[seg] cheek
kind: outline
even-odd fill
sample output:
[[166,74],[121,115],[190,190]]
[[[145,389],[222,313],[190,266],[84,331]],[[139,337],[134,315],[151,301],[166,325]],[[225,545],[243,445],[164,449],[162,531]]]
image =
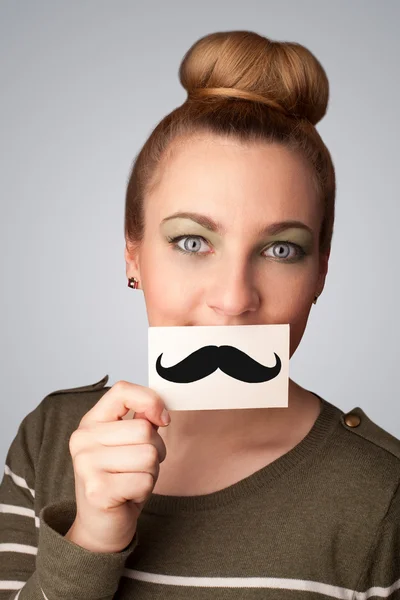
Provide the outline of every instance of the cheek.
[[296,288],[292,289],[291,294],[290,301],[287,302],[285,311],[282,317],[282,322],[290,323],[290,357],[294,353],[300,342],[304,333],[310,312],[313,306],[312,302],[313,296],[312,297],[313,288],[309,280],[307,284],[301,285]]
[[313,261],[309,261],[308,264],[293,266],[286,266],[280,267],[279,273],[271,273],[271,277],[266,287],[266,294],[267,302],[274,304],[279,311],[287,317],[287,322],[292,322],[305,317],[309,310],[309,306],[313,299],[318,276],[317,268]]
[[290,323],[290,357],[293,355],[301,340],[305,330],[310,312],[313,306],[312,301],[314,297],[313,293],[316,285],[316,277],[314,271],[312,269],[298,273],[296,277],[292,275],[289,279],[280,280],[279,291],[276,291],[275,302],[269,297],[266,304],[268,315],[267,321],[278,323]]
[[285,301],[283,305],[289,319],[293,321],[304,318],[304,316],[309,310],[310,299],[312,300],[313,296],[312,296],[314,288],[311,284],[309,280],[298,283],[300,285],[293,285],[288,288],[286,292]]
[[186,315],[190,317],[190,312],[198,300],[198,295],[194,284],[193,277],[182,277],[182,269],[176,269],[176,261],[167,259],[169,252],[156,254],[149,253],[145,255],[146,259],[141,262],[141,272],[143,283],[146,307],[150,325],[155,326],[182,325]]
[[307,323],[310,312],[313,305],[311,303],[311,307],[309,306],[302,312],[297,314],[294,319],[286,321],[290,323],[290,330],[289,359],[291,357],[299,345],[304,333]]

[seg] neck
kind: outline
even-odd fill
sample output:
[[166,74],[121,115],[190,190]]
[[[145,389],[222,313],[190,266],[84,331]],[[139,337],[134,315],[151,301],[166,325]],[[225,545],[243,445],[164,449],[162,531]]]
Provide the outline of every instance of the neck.
[[168,453],[176,458],[183,456],[191,449],[196,449],[206,453],[220,451],[227,454],[243,450],[249,450],[259,447],[265,447],[273,449],[285,447],[291,447],[306,435],[320,412],[321,404],[320,399],[289,379],[289,399],[287,408],[275,408],[229,409],[198,411],[170,411],[171,421],[168,427],[159,428],[158,432],[164,441]]

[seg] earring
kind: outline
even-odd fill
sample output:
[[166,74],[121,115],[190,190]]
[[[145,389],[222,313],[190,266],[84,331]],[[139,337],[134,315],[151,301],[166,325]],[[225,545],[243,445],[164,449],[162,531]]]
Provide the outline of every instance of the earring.
[[136,289],[138,288],[138,284],[140,282],[134,277],[130,277],[128,281],[128,286],[134,289]]
[[315,305],[317,302],[318,295],[316,295],[313,302]]

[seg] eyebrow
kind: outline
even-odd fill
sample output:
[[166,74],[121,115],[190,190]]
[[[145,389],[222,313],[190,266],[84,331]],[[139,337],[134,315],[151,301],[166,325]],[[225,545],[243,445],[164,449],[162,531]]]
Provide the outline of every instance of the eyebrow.
[[[220,234],[225,233],[225,229],[222,224],[202,214],[194,212],[176,212],[171,215],[163,219],[161,223],[168,221],[175,218],[184,218],[192,220],[209,230]],[[276,222],[269,225],[258,230],[259,235],[271,235],[278,234],[287,229],[292,228],[300,228],[306,230],[313,236],[313,230],[303,222],[296,220],[285,220],[287,221]]]

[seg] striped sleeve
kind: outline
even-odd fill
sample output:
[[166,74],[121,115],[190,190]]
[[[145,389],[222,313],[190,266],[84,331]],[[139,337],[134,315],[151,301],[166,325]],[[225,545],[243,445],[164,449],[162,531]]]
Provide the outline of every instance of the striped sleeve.
[[[23,419],[7,453],[3,476],[0,488],[0,600],[21,600],[22,595],[20,591],[34,573],[38,542],[39,519],[34,510],[34,464],[38,454],[40,441],[40,419],[38,419],[40,409],[36,409],[36,414],[30,413]],[[43,600],[43,596],[39,595],[36,579],[34,578],[28,582],[31,593],[29,598]]]
[[113,600],[126,560],[138,543],[137,534],[127,548],[118,553],[95,553],[79,546],[64,537],[76,515],[76,501],[66,500],[47,504],[41,509],[39,514],[35,514],[35,468],[37,464],[48,404],[46,397],[36,408],[23,419],[7,453],[3,477],[0,486],[0,600]]
[[364,568],[364,571],[359,580],[353,600],[365,600],[371,598],[388,598],[391,600],[400,600],[400,485],[393,498],[388,511],[377,533]]

